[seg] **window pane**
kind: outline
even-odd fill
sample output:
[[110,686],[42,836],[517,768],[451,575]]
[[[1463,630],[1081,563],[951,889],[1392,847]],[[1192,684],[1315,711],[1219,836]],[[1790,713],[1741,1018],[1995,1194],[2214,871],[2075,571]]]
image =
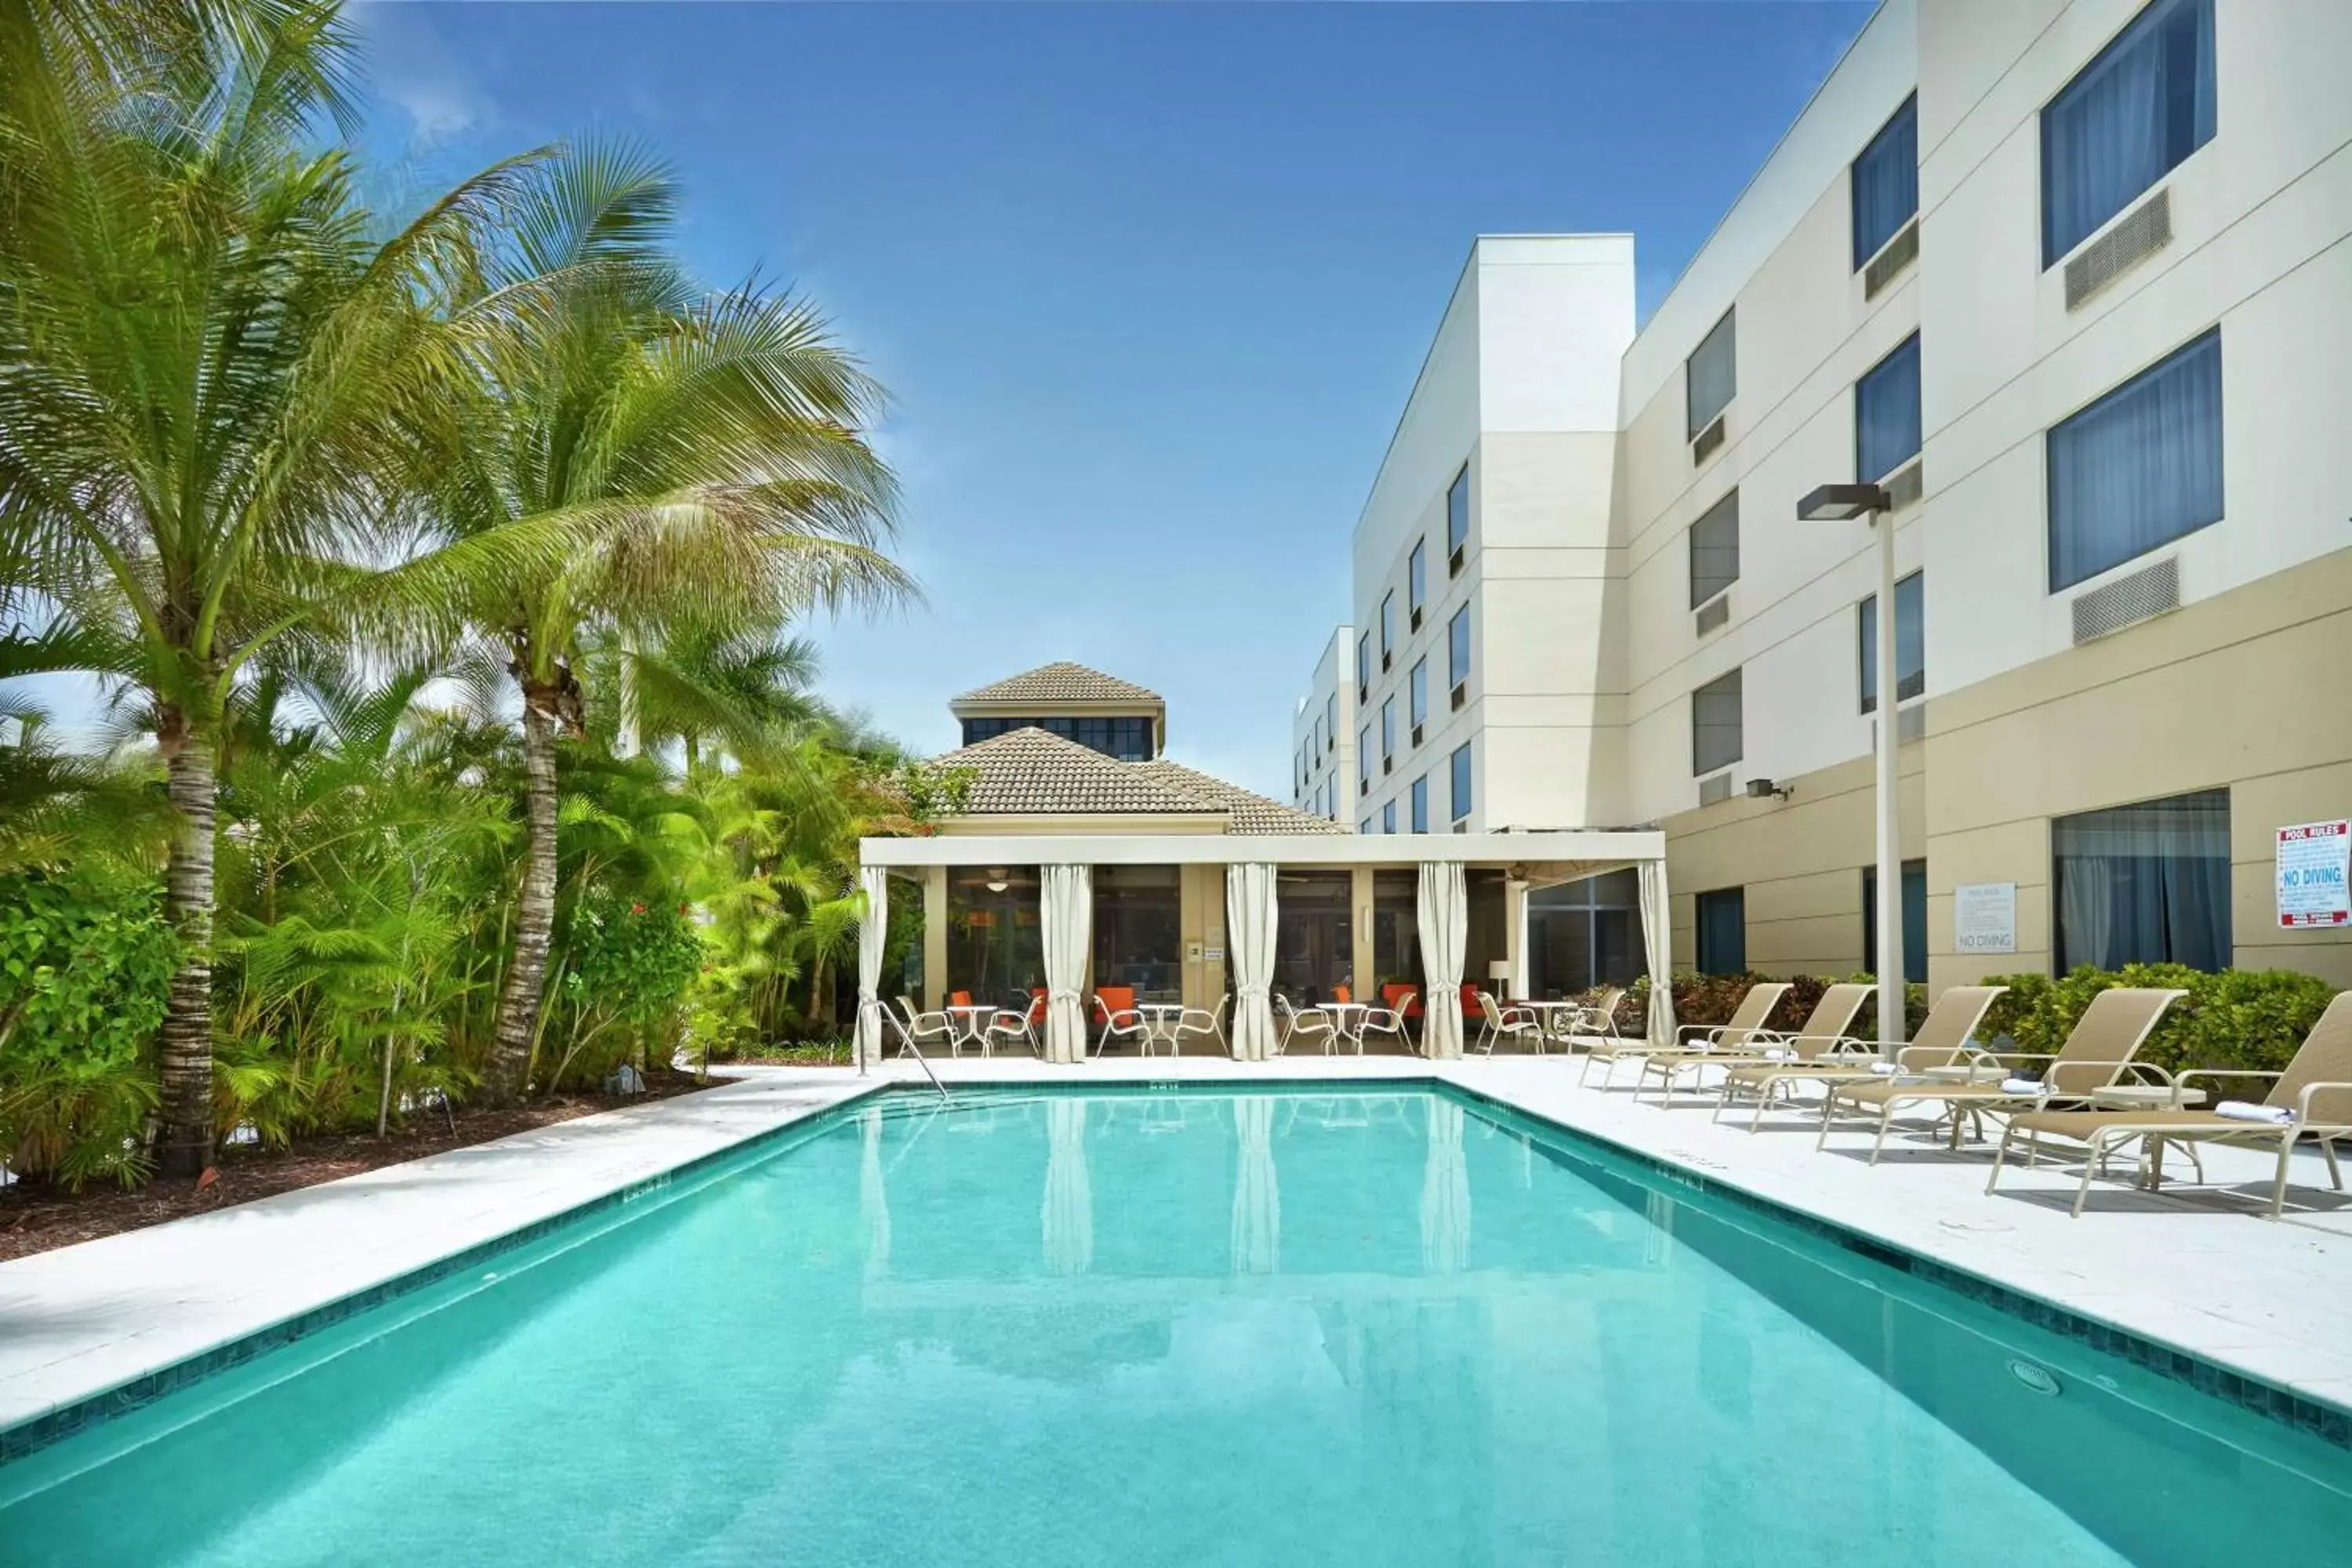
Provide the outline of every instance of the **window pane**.
[[1392,799],[1383,804],[1381,810],[1381,830],[1383,834],[1393,835],[1397,830],[1396,802]]
[[1393,591],[1384,595],[1381,603],[1379,617],[1380,650],[1384,661],[1391,653],[1393,640]]
[[1921,419],[1919,337],[1916,332],[1906,342],[1884,359],[1857,383],[1855,405],[1858,478],[1866,483],[1880,480],[1918,454],[1921,445]]
[[1746,973],[1744,914],[1744,889],[1727,889],[1699,893],[1695,900],[1697,967],[1700,973],[1721,976]]
[[1424,724],[1427,717],[1427,664],[1425,658],[1416,661],[1410,671],[1409,685],[1410,722],[1417,728]]
[[1449,489],[1447,498],[1448,554],[1460,550],[1465,545],[1469,519],[1468,481],[1466,464],[1457,475]]
[[1381,705],[1380,720],[1382,754],[1384,762],[1391,756],[1395,748],[1396,731],[1394,700],[1392,696],[1384,700]]
[[1370,634],[1367,632],[1360,635],[1357,651],[1357,679],[1360,690],[1369,686],[1370,675]]
[[1425,595],[1425,543],[1417,540],[1410,555],[1408,577],[1409,606],[1416,612],[1423,607]]
[[1360,784],[1368,784],[1370,777],[1371,747],[1370,743],[1371,732],[1370,726],[1367,724],[1360,731],[1359,757],[1359,774]]
[[2082,964],[2110,970],[2130,962],[2176,962],[2206,971],[2225,968],[2232,958],[2228,790],[2213,790],[2052,820],[2057,965],[2061,973]]
[[1336,737],[1338,721],[1336,693],[1327,695],[1324,725],[1322,732],[1323,742],[1328,750],[1329,737]]
[[1729,586],[1739,576],[1739,551],[1738,493],[1736,489],[1724,497],[1690,526],[1689,540],[1690,604],[1696,609]]
[[1470,672],[1471,652],[1468,610],[1466,605],[1455,613],[1448,626],[1448,670],[1450,686],[1461,684]]
[[1686,362],[1686,389],[1687,437],[1694,437],[1730,402],[1736,391],[1735,324],[1733,312],[1728,310]]
[[1092,879],[1093,970],[1096,984],[1132,986],[1145,1001],[1180,998],[1183,944],[1180,928],[1180,869],[1171,866],[1096,867]]
[[1415,779],[1411,787],[1411,830],[1417,834],[1429,832],[1429,778],[1424,774]]
[[[1895,584],[1897,701],[1906,700],[1924,692],[1924,573],[1914,573]],[[1874,594],[1861,602],[1858,619],[1858,657],[1862,713],[1874,712],[1876,703],[1876,598]]]
[[2041,115],[2043,266],[2053,264],[2212,137],[2216,124],[2212,0],[2156,0],[2044,108]]
[[1466,742],[1453,752],[1450,760],[1451,778],[1451,818],[1459,821],[1467,817],[1472,810],[1472,786],[1471,747]]
[[1916,103],[1916,95],[1903,105],[1853,164],[1851,178],[1853,240],[1853,265],[1858,271],[1917,211]]
[[1694,774],[1707,774],[1739,760],[1743,753],[1742,707],[1742,671],[1736,668],[1694,690],[1692,700]]
[[2221,348],[2217,328],[2051,430],[2046,441],[2051,587],[2055,592],[2220,520],[2223,512]]
[[[1907,984],[1924,982],[1927,973],[1927,882],[1926,861],[1914,859],[1902,863],[1904,977]],[[1876,938],[1875,866],[1864,868],[1864,971],[1875,973],[1876,966]]]

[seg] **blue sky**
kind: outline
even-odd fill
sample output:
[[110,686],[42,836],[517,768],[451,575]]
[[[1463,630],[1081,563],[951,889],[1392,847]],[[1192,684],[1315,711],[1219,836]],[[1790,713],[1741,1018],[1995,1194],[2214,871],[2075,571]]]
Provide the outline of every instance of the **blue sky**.
[[895,396],[881,444],[905,483],[901,556],[925,583],[925,603],[877,623],[817,624],[829,693],[926,752],[955,743],[944,703],[956,690],[1060,657],[1151,685],[1168,698],[1172,755],[1286,799],[1290,710],[1330,628],[1348,613],[1348,537],[1470,240],[1476,232],[1633,230],[1646,315],[1868,15],[1867,3],[1368,5],[374,5],[359,14],[370,42],[371,142],[415,178],[450,177],[518,148],[588,131],[642,137],[674,160],[688,192],[683,241],[691,265],[714,285],[760,271],[812,294]]

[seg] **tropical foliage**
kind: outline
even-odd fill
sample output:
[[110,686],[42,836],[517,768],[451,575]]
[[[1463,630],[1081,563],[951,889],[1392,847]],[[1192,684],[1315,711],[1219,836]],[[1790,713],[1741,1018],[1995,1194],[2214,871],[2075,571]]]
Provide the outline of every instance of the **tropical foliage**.
[[[868,440],[884,398],[809,301],[765,283],[707,291],[675,259],[676,182],[645,150],[598,142],[527,150],[399,216],[370,208],[352,133],[354,37],[333,0],[0,0],[0,1161],[69,1182],[198,1172],[231,1131],[275,1142],[315,1128],[374,1125],[466,1098],[501,1100],[604,1079],[621,1061],[825,1031],[856,923],[855,838],[917,827],[940,788],[814,693],[815,654],[794,628],[813,612],[890,604],[913,591],[889,554],[895,486]],[[74,671],[109,694],[105,743],[69,747],[8,678]]]

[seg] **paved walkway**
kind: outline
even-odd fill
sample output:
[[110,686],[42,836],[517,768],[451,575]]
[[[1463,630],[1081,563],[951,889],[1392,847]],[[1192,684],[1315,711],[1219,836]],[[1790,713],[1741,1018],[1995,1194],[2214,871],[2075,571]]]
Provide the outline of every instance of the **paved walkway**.
[[[1993,1198],[1982,1194],[1989,1156],[1895,1140],[1879,1168],[1866,1166],[1867,1137],[1848,1133],[1816,1153],[1811,1117],[1776,1116],[1754,1135],[1695,1107],[1672,1110],[1573,1083],[1581,1063],[1501,1057],[1436,1067],[1410,1058],[1303,1056],[1256,1066],[1208,1058],[1105,1060],[1061,1068],[1013,1057],[938,1063],[949,1083],[1364,1080],[1442,1077],[1568,1125],[2315,1397],[2352,1408],[2352,1345],[2340,1331],[2341,1303],[2352,1293],[2352,1208],[2306,1186],[2294,1198],[2315,1207],[2278,1225],[2258,1219],[2242,1195],[2138,1193],[2117,1182],[2099,1184],[2084,1219],[2068,1218],[2074,1183],[2059,1169],[2022,1173]],[[0,1265],[0,1430],[86,1398],[824,1110],[871,1085],[841,1068],[740,1068],[740,1081],[690,1098],[635,1107],[220,1211]],[[2207,1167],[2233,1182],[2266,1182],[2268,1162],[2217,1150]],[[891,1062],[885,1077],[921,1082],[914,1063]]]

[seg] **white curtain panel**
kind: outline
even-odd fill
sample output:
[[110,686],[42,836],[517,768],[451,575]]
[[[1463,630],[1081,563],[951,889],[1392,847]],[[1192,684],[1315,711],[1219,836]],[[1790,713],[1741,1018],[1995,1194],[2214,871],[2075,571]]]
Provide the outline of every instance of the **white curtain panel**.
[[858,1013],[855,1035],[861,1067],[879,1065],[883,1047],[883,1026],[876,1012],[887,931],[887,870],[880,866],[862,866],[858,876],[864,900],[858,935]]
[[1057,1063],[1080,1063],[1086,1057],[1086,1014],[1081,994],[1091,934],[1091,873],[1087,866],[1047,865],[1041,868],[1041,938],[1048,993],[1045,1043],[1045,1058]]
[[1236,996],[1232,1037],[1232,1055],[1237,1060],[1262,1061],[1273,1056],[1276,1034],[1271,1004],[1271,984],[1278,914],[1276,871],[1270,863],[1242,863],[1227,867],[1227,942]]
[[1660,860],[1643,862],[1637,870],[1642,922],[1650,982],[1647,1037],[1652,1044],[1664,1047],[1673,1045],[1675,1026],[1671,989],[1671,914],[1664,863]]
[[860,1226],[865,1246],[864,1275],[868,1280],[881,1279],[887,1274],[891,1233],[884,1169],[881,1157],[884,1120],[879,1109],[869,1109],[862,1113],[863,1144],[859,1196]]
[[1046,1102],[1049,1155],[1041,1218],[1044,1261],[1048,1273],[1063,1277],[1082,1276],[1091,1268],[1094,1231],[1086,1143],[1088,1101],[1075,1098],[1056,1098]]
[[1467,936],[1466,886],[1464,867],[1460,862],[1424,862],[1419,868],[1417,919],[1426,990],[1423,1007],[1423,1055],[1433,1059],[1456,1059],[1463,1055],[1463,1024],[1460,998]]
[[1423,1268],[1431,1274],[1456,1273],[1467,1268],[1471,1238],[1471,1199],[1464,1141],[1465,1117],[1462,1105],[1433,1095],[1428,1098],[1427,1147],[1420,1215]]
[[1244,1096],[1233,1099],[1238,1143],[1238,1155],[1231,1225],[1233,1271],[1237,1274],[1272,1274],[1279,1270],[1280,1205],[1277,1173],[1272,1146],[1275,1100],[1264,1096]]

